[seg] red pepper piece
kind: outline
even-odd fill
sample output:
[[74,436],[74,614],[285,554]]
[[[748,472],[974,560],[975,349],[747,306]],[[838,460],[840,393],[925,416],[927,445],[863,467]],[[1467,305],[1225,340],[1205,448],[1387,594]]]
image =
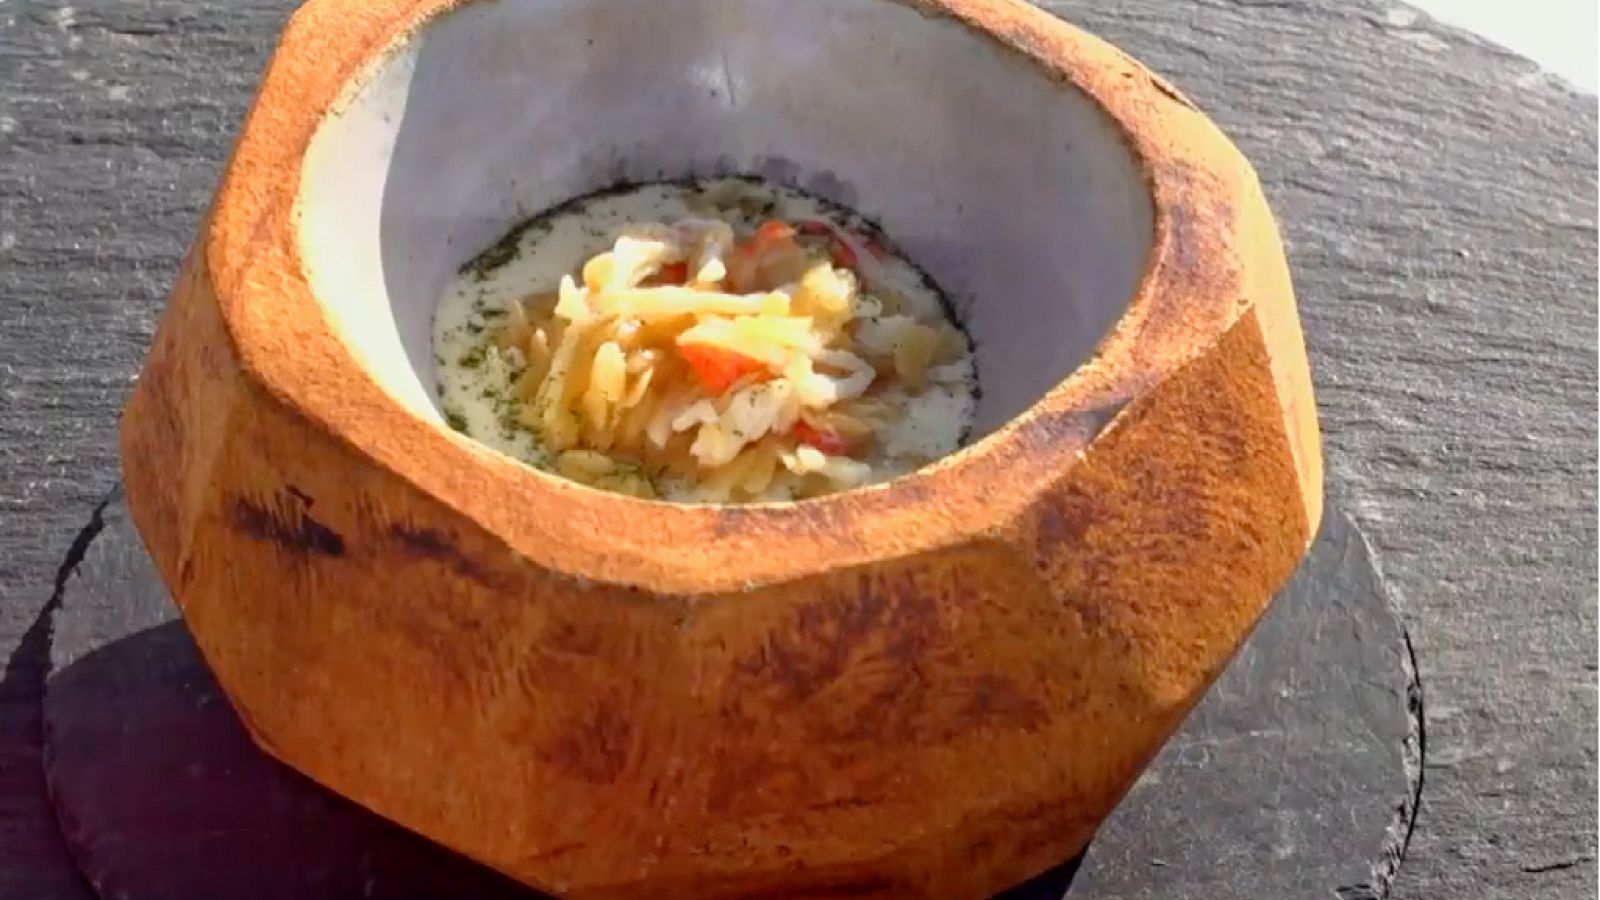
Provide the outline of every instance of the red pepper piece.
[[660,267],[654,279],[658,283],[666,285],[682,285],[687,283],[689,275],[688,270],[688,262],[669,263]]
[[721,396],[734,384],[752,373],[765,370],[766,366],[761,361],[724,348],[701,344],[684,344],[678,346],[678,353],[691,367],[707,392],[712,396]]
[[811,237],[828,237],[831,262],[836,267],[855,271],[860,263],[857,255],[849,243],[842,239],[838,231],[829,223],[819,220],[804,220],[796,223],[796,228],[799,234]]
[[848,454],[849,446],[845,438],[831,431],[820,430],[801,420],[794,427],[793,432],[798,442],[809,445],[828,456],[844,456]]

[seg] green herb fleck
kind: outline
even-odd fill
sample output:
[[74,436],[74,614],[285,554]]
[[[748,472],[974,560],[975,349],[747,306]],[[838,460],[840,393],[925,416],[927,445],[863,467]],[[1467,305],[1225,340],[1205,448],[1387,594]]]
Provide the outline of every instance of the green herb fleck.
[[480,282],[487,279],[490,274],[514,260],[518,256],[523,237],[531,231],[542,224],[539,219],[532,219],[515,227],[497,242],[460,268],[461,275],[470,275]]

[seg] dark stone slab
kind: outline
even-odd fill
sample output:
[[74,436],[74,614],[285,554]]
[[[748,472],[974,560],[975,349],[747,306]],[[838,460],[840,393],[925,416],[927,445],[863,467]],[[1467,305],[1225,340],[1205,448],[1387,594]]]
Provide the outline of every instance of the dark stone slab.
[[[88,550],[58,609],[45,706],[47,778],[69,848],[101,896],[134,900],[205,897],[239,900],[341,900],[345,898],[531,898],[535,896],[333,795],[255,750],[211,678],[118,500],[103,511],[104,529]],[[1416,785],[1415,691],[1404,638],[1362,540],[1341,514],[1334,513],[1307,562],[1237,660],[1106,826],[1074,887],[1077,859],[1007,894],[1000,900],[1059,900],[1071,885],[1071,897],[1169,900],[1196,895],[1316,900],[1383,896],[1408,830]]]
[[[1401,900],[1586,900],[1595,896],[1596,458],[1596,103],[1537,75],[1536,66],[1388,0],[1048,0],[1048,9],[1108,38],[1173,80],[1231,134],[1256,164],[1286,236],[1312,358],[1330,470],[1344,486],[1343,505],[1373,544],[1412,636],[1428,698],[1427,795],[1394,894]],[[0,899],[77,900],[88,896],[55,829],[40,766],[42,689],[49,647],[47,608],[96,503],[116,480],[116,418],[186,244],[195,231],[273,41],[296,0],[13,0],[0,4],[0,768]]]
[[1190,898],[1257,898],[1263,900],[1371,900],[1386,897],[1409,838],[1421,786],[1422,700],[1406,635],[1390,606],[1386,588],[1362,534],[1334,507],[1308,557],[1236,658],[1104,826],[1091,849],[1071,900],[1186,900]]

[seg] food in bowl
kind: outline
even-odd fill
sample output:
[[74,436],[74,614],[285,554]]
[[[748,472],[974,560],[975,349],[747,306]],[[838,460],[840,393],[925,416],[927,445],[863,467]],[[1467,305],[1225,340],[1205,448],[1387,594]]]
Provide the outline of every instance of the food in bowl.
[[710,181],[657,183],[610,190],[569,202],[525,223],[461,269],[439,303],[433,328],[440,405],[451,428],[527,463],[596,488],[652,499],[721,503],[792,501],[893,479],[958,449],[971,426],[978,390],[971,344],[938,288],[859,215],[796,189],[741,178]]

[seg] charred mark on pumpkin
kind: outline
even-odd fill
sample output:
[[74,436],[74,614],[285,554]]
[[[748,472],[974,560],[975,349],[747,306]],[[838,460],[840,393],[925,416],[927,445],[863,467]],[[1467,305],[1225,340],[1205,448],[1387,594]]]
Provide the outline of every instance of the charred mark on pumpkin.
[[434,562],[448,567],[458,574],[486,586],[498,586],[502,584],[502,579],[462,552],[450,535],[440,529],[396,523],[389,526],[389,534],[398,548],[407,556]]
[[793,701],[802,702],[818,693],[843,675],[856,653],[876,635],[881,635],[890,621],[897,617],[888,600],[880,593],[863,589],[859,596],[834,603],[808,605],[801,609],[789,629],[777,632],[765,643],[755,657],[745,660],[739,667],[743,674],[768,679],[780,686]]
[[340,558],[346,555],[345,539],[330,527],[310,515],[308,499],[298,490],[291,488],[281,492],[269,502],[259,502],[246,498],[236,498],[233,508],[233,524],[239,532],[255,540],[272,543],[295,555]]
[[972,685],[972,692],[963,710],[963,716],[976,725],[1004,725],[1027,731],[1035,731],[1046,721],[1046,715],[1042,705],[1013,682],[991,674],[977,676]]
[[1237,221],[1238,217],[1230,196],[1227,183],[1217,175],[1184,163],[1171,163],[1162,167],[1158,181],[1167,185],[1164,207],[1166,226],[1167,262],[1181,283],[1193,293],[1217,295],[1240,289],[1240,275],[1236,263],[1220,268],[1218,262],[1235,259],[1234,253],[1222,252],[1228,236],[1218,225]]
[[547,743],[538,755],[546,762],[585,782],[599,785],[615,783],[626,769],[634,736],[634,726],[613,697],[603,697],[568,721],[555,739]]
[[[930,678],[922,663],[935,654],[948,629],[941,612],[947,599],[960,595],[961,587],[939,587],[905,574],[864,579],[855,592],[799,608],[783,627],[776,629],[755,652],[734,663],[735,684],[721,718],[730,731],[752,726],[774,703],[798,709],[798,727],[807,739],[831,744],[868,743],[883,745],[946,743],[969,731],[972,721],[961,718],[960,702]],[[846,682],[850,690],[833,690]],[[949,675],[941,666],[935,674]]]
[[1042,497],[1036,524],[1036,551],[1042,559],[1052,559],[1062,546],[1078,543],[1100,515],[1099,506],[1087,492],[1073,484]]
[[1194,102],[1163,77],[1145,69],[1145,74],[1154,88],[1165,96],[1192,111],[1199,112],[1199,109]]
[[597,629],[579,626],[576,622],[569,620],[559,620],[551,623],[540,637],[540,643],[549,651],[583,657],[591,657],[598,656],[602,648],[601,635]]

